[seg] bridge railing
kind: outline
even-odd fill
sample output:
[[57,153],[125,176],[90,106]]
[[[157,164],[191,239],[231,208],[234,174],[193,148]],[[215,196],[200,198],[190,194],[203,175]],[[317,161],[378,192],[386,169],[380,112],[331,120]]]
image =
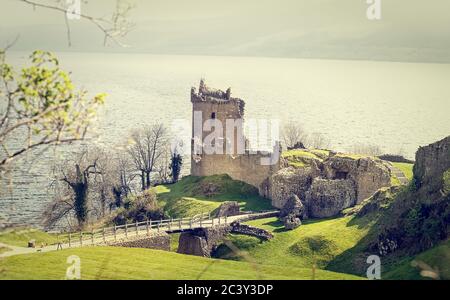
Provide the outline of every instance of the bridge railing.
[[63,238],[59,240],[58,245],[64,244],[69,247],[101,244],[105,244],[143,235],[149,235],[160,232],[170,232],[188,230],[202,227],[205,228],[223,224],[227,224],[227,217],[213,218],[210,213],[202,213],[189,218],[177,218],[154,220],[148,220],[140,222],[127,223],[122,225],[118,225],[96,229],[89,231],[84,231],[72,232],[60,235]]

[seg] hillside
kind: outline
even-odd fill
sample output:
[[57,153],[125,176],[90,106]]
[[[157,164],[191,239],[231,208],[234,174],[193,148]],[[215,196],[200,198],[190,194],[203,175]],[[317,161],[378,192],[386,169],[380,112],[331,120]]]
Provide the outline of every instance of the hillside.
[[220,206],[223,202],[230,201],[236,201],[241,205],[241,210],[248,211],[270,210],[272,207],[269,200],[259,196],[257,189],[243,182],[234,180],[227,175],[213,175],[215,176],[201,177],[189,176],[185,177],[175,184],[158,186],[154,188],[157,194],[159,201],[164,208],[165,212],[172,217],[188,217],[205,212],[211,212]]
[[[257,265],[247,262],[239,262],[211,259],[184,255],[156,250],[106,247],[88,247],[86,248],[65,250],[56,252],[19,256],[15,256],[0,260],[0,279],[64,279],[68,265],[66,261],[69,256],[76,255],[81,258],[81,273],[82,279],[156,279],[160,280],[165,279],[191,280],[198,279],[214,280],[284,279],[312,279],[312,272],[311,268],[300,268],[292,267],[288,269],[280,266],[266,265]],[[336,273],[330,271],[316,270],[315,279],[359,279],[356,276]]]

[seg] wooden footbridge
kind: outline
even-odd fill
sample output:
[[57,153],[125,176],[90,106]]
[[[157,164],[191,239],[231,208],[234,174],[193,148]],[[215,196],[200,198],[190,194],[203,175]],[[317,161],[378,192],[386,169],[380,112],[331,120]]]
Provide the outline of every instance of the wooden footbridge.
[[141,238],[151,237],[161,233],[174,233],[187,231],[204,228],[210,228],[230,224],[237,221],[262,218],[272,216],[279,211],[266,211],[264,212],[249,212],[234,216],[224,217],[212,217],[211,213],[203,213],[190,218],[167,219],[161,220],[151,220],[140,222],[128,223],[123,225],[107,227],[93,230],[58,234],[58,243],[53,245],[46,246],[39,248],[21,248],[20,251],[5,252],[1,256],[7,256],[39,252],[47,252],[70,248],[89,246],[112,244],[119,241],[125,241],[131,239],[135,240]]

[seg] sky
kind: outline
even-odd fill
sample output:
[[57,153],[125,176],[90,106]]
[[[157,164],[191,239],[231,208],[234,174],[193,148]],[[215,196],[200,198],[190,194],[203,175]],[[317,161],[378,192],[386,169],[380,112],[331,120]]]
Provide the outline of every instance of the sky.
[[[138,52],[160,54],[248,56],[378,60],[450,63],[450,0],[419,1],[415,0],[381,0],[381,20],[369,20],[365,14],[369,6],[366,2],[373,0],[126,0],[136,5],[128,18],[135,24],[133,29],[122,41],[129,47],[122,47],[115,45],[103,46],[102,33],[89,22],[81,20],[71,20],[72,46],[68,48],[64,18],[61,13],[40,8],[36,9],[20,0],[0,0],[0,48],[19,35],[14,50],[25,50],[42,49],[54,51],[111,52]],[[115,6],[115,0],[82,0],[81,12],[92,16],[109,17]],[[59,0],[32,0],[41,3],[54,3]]]

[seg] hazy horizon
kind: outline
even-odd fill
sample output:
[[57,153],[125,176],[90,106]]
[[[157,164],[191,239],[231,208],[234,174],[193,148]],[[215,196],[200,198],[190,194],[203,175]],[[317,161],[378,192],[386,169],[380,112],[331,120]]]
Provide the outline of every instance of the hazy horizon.
[[[388,1],[382,0],[382,19],[376,21],[367,19],[366,12],[368,5],[365,0],[342,0],[338,2],[331,0],[284,0],[280,1],[266,0],[231,0],[226,2],[210,0],[193,0],[188,2],[177,0],[128,0],[136,5],[129,18],[136,26],[123,40],[129,47],[125,48],[113,45],[106,47],[102,46],[102,33],[87,21],[71,20],[70,24],[72,35],[72,47],[68,48],[64,20],[61,13],[39,8],[34,9],[18,0],[1,0],[0,21],[0,47],[20,35],[14,49],[18,51],[29,51],[37,48],[54,51],[69,52],[100,52],[145,53],[167,55],[247,56],[264,57],[335,59],[360,60],[450,63],[450,20],[448,16],[450,2],[443,0],[434,0],[433,4],[406,0]],[[82,13],[97,16],[106,16],[111,14],[116,2],[112,0],[82,2]],[[40,3],[51,3],[51,1],[35,0]]]

